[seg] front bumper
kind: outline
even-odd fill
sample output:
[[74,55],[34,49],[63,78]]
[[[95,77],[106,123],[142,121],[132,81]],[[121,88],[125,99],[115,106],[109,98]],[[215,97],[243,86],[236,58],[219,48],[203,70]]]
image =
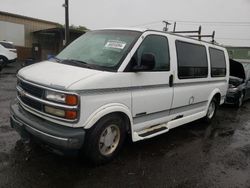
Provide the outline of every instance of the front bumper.
[[13,100],[10,107],[11,118],[10,116],[11,125],[23,138],[27,137],[31,137],[38,140],[52,148],[62,151],[66,151],[77,150],[81,149],[83,145],[85,136],[85,130],[82,128],[75,128],[67,127],[50,122],[35,116],[24,110],[20,105],[17,100]]

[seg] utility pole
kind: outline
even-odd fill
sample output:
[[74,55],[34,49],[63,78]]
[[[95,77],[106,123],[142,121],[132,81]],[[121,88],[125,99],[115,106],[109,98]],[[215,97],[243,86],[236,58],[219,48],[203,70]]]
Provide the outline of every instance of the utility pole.
[[65,45],[66,47],[69,43],[69,36],[70,38],[69,29],[69,5],[68,0],[65,0],[65,4],[64,2],[63,6],[65,9]]

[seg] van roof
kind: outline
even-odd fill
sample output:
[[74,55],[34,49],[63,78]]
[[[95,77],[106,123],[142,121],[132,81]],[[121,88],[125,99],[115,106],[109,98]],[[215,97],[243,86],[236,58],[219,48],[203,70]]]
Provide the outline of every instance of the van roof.
[[224,47],[223,45],[222,47],[222,45],[210,42],[209,41],[199,40],[195,38],[190,37],[178,34],[172,32],[168,32],[157,30],[150,29],[144,28],[137,28],[129,27],[131,28],[127,27],[129,28],[123,27],[125,28],[121,27],[119,29],[119,27],[117,28],[109,28],[99,29],[102,30],[123,30],[134,31],[143,32],[141,33],[148,31],[152,31],[162,33],[166,33],[170,35],[173,35],[178,37],[187,38],[193,40],[202,42],[207,43],[211,45],[215,45],[216,46],[225,48]]

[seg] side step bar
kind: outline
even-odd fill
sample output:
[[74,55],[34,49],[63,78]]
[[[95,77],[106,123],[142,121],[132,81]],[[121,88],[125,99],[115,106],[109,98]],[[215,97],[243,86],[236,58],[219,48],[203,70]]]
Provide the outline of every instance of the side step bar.
[[155,133],[168,129],[165,127],[161,127],[156,129],[140,134],[139,135],[139,136],[144,137],[148,136]]
[[168,131],[167,124],[159,124],[161,125],[156,125],[142,131],[138,132],[138,136],[143,137],[148,137],[148,136],[163,132],[167,132]]

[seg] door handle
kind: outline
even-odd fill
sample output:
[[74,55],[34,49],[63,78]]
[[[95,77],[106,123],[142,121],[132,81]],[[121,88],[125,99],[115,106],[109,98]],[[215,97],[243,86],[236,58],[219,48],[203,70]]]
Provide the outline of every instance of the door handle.
[[170,75],[169,78],[169,86],[172,87],[173,87],[173,75]]

